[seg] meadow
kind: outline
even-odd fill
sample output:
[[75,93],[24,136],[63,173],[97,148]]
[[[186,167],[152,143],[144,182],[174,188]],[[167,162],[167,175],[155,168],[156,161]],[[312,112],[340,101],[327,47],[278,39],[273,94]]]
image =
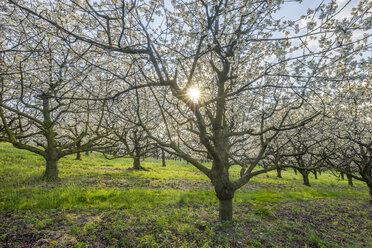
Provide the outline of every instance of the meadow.
[[[368,190],[364,183],[354,181],[354,187],[349,187],[346,180],[342,180],[331,172],[323,172],[316,181],[313,175],[309,176],[312,187],[303,186],[301,175],[295,175],[291,169],[282,172],[282,179],[276,177],[275,171],[255,177],[245,186],[234,195],[234,221],[232,225],[218,222],[218,202],[211,184],[206,176],[184,161],[167,160],[167,167],[162,167],[161,160],[148,158],[141,162],[149,171],[131,171],[132,159],[107,160],[101,154],[95,153],[83,157],[83,161],[74,160],[75,156],[69,156],[59,161],[60,181],[48,184],[40,179],[45,167],[45,162],[42,158],[27,151],[17,149],[6,143],[0,143],[0,247],[372,247],[372,209],[368,202]],[[230,175],[237,178],[239,174],[239,167],[233,167]]]

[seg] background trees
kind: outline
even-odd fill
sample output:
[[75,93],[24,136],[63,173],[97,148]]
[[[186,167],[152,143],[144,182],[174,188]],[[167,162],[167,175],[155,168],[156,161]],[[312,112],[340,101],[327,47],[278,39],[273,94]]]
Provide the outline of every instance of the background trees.
[[[78,152],[88,150],[95,146],[99,147],[104,145],[99,141],[104,135],[100,128],[103,116],[102,103],[96,100],[82,103],[78,98],[86,97],[87,93],[84,88],[87,81],[92,80],[92,74],[96,73],[91,65],[85,63],[81,57],[76,54],[57,38],[46,31],[38,27],[39,23],[37,19],[29,18],[10,11],[6,14],[9,19],[8,29],[19,31],[8,33],[3,41],[4,47],[9,49],[2,51],[4,62],[8,69],[1,77],[1,91],[0,114],[5,132],[0,140],[10,142],[18,148],[29,150],[44,157],[46,161],[46,170],[43,177],[47,180],[56,180],[58,176],[57,162],[61,157]],[[12,121],[16,116],[17,122]]]
[[361,79],[357,81],[345,81],[342,87],[338,88],[333,91],[334,101],[338,104],[332,105],[329,120],[329,129],[327,134],[333,139],[334,146],[326,149],[331,155],[328,161],[332,168],[334,168],[347,175],[350,184],[352,185],[352,178],[365,182],[369,188],[372,199],[372,190],[371,186],[372,172],[372,134],[371,103],[372,91],[370,77],[363,78],[363,71],[367,70],[370,74],[370,69],[362,67],[360,73]]

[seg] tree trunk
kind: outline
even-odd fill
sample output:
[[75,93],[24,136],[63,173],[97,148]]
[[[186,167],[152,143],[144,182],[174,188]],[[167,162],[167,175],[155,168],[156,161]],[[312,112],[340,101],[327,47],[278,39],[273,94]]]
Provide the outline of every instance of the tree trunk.
[[370,185],[369,186],[369,191],[370,197],[369,204],[371,204],[372,206],[372,184]]
[[341,172],[341,179],[344,180],[344,174],[345,173]]
[[311,186],[309,180],[309,172],[305,170],[299,170],[299,171],[303,178],[303,185],[311,187],[309,186]]
[[165,157],[165,153],[163,149],[162,151],[162,167],[166,167]]
[[75,160],[82,160],[81,155],[81,153],[79,152],[77,152],[77,156],[76,156]]
[[321,175],[322,171],[320,169],[319,171],[319,175]]
[[221,200],[220,198],[219,203],[219,220],[222,221],[232,221],[232,212],[233,208],[232,203],[232,197],[231,199],[227,199]]
[[147,171],[147,169],[145,169],[145,168],[141,166],[140,161],[140,157],[134,157],[133,165],[132,169],[137,170],[142,170]]
[[85,154],[85,156],[89,156],[89,151],[86,151]]
[[353,179],[351,175],[350,174],[346,174],[348,181],[348,185],[352,187],[354,186],[353,183]]
[[294,171],[295,175],[297,175],[297,171],[294,167]]
[[313,171],[314,177],[316,180],[318,179],[317,172],[316,170]]
[[44,173],[43,178],[44,180],[49,182],[58,180],[58,169],[57,165],[58,159],[56,158],[47,158],[46,161],[46,169]]
[[215,190],[217,198],[219,199],[219,220],[222,221],[232,221],[233,208],[232,204],[232,200],[234,196],[234,190],[232,185],[228,180],[228,174],[224,175],[220,175],[225,173],[218,173],[221,174],[217,176],[212,182],[214,185]]
[[140,158],[138,157],[134,157],[133,160],[134,158],[133,165],[133,169],[136,170],[141,170],[142,166],[141,168],[140,162]]
[[277,176],[278,178],[282,178],[281,171],[281,169],[279,168],[277,168]]
[[56,138],[56,134],[53,129],[53,123],[51,119],[51,112],[49,106],[49,99],[44,93],[41,97],[43,102],[43,107],[42,111],[44,119],[43,124],[45,130],[44,135],[47,141],[47,146],[45,150],[46,169],[43,176],[44,180],[49,182],[58,180],[58,170],[57,163],[59,158],[58,155],[57,145]]

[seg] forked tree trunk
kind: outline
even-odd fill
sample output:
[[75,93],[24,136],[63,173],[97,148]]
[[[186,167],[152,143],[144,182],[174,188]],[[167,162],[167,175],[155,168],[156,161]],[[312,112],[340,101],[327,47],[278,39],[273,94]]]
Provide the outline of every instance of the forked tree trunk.
[[281,169],[279,168],[277,168],[277,176],[278,178],[282,178],[281,171]]
[[309,172],[306,170],[299,170],[299,171],[303,178],[303,185],[311,187],[309,186],[311,186],[309,180]]
[[348,181],[348,185],[352,187],[354,186],[353,183],[353,179],[351,175],[350,174],[346,174]]

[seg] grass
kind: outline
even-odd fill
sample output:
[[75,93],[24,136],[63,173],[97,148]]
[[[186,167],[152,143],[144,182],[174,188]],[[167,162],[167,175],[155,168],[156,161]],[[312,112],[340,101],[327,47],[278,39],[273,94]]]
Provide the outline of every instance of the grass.
[[[274,171],[254,178],[234,195],[234,226],[225,226],[217,221],[218,202],[208,178],[196,169],[182,161],[167,160],[167,167],[161,167],[161,161],[151,158],[142,161],[142,165],[151,170],[147,172],[127,170],[132,166],[132,159],[107,160],[99,154],[93,153],[89,157],[83,156],[83,161],[77,161],[71,156],[61,159],[59,163],[61,181],[54,183],[46,183],[41,180],[45,162],[38,156],[23,150],[14,149],[10,144],[0,143],[0,247],[175,247],[364,247],[372,245],[372,223],[370,219],[372,212],[368,203],[368,189],[362,182],[354,182],[355,187],[349,188],[346,180],[340,180],[330,173],[322,173],[317,181],[311,178],[312,188],[303,186],[300,175],[295,175],[291,169],[282,172],[283,179],[276,178]],[[239,167],[233,167],[230,172],[233,178],[239,176]]]

